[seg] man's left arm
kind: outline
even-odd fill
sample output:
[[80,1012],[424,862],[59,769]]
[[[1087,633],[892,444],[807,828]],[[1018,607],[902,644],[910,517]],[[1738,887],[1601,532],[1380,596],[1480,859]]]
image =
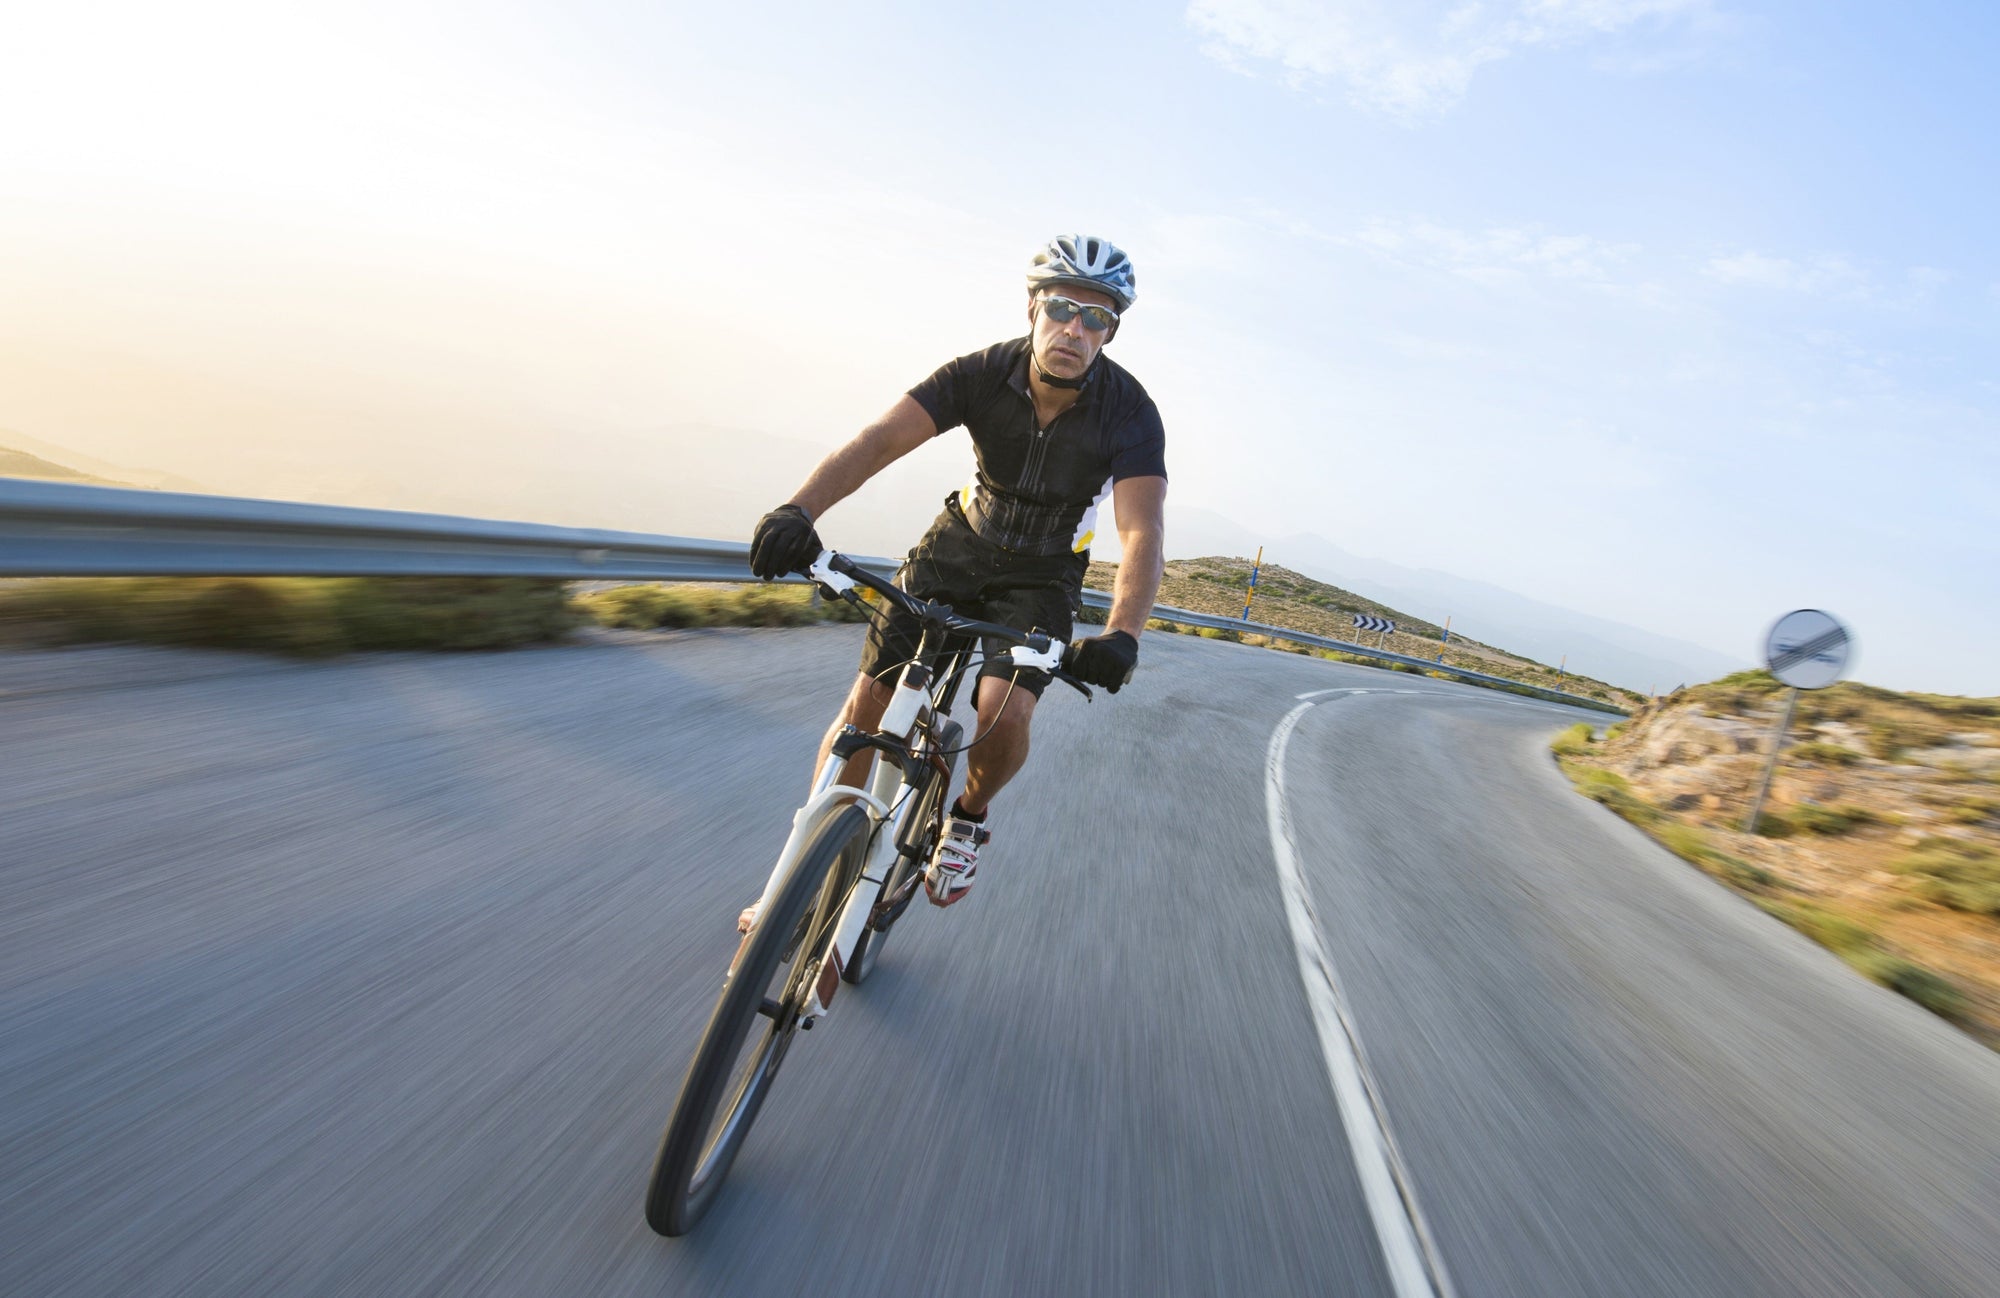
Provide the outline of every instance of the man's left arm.
[[1123,555],[1114,585],[1113,602],[1107,621],[1107,629],[1127,632],[1136,640],[1141,636],[1154,604],[1163,574],[1164,501],[1168,482],[1164,476],[1134,476],[1117,481],[1113,488],[1113,503]]

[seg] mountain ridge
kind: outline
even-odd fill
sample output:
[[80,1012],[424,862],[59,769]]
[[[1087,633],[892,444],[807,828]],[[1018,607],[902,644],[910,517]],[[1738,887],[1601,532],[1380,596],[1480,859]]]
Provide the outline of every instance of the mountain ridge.
[[[1378,646],[1406,656],[1536,686],[1588,696],[1619,706],[1634,707],[1645,701],[1638,693],[1580,673],[1560,669],[1453,631],[1447,640],[1441,626],[1352,591],[1317,580],[1283,566],[1267,562],[1261,567],[1249,621],[1366,646]],[[1168,560],[1158,600],[1163,605],[1231,619],[1242,615],[1252,560],[1231,555]],[[1116,580],[1116,565],[1093,561],[1087,582],[1096,589],[1110,589]],[[1352,620],[1357,613],[1386,618],[1397,628],[1388,633],[1356,631]]]
[[[1566,657],[1572,669],[1641,693],[1670,690],[1679,684],[1712,679],[1752,665],[1703,646],[1535,599],[1487,582],[1356,555],[1315,533],[1293,533],[1261,543],[1268,562],[1280,561],[1303,574],[1440,624],[1450,617],[1454,633],[1462,631],[1536,660],[1561,662]],[[1227,553],[1255,554],[1260,543],[1254,533],[1226,516],[1196,507],[1171,509],[1167,553],[1186,558]]]
[[0,476],[79,482],[88,484],[207,494],[208,489],[189,479],[157,470],[116,465],[12,429],[0,428]]

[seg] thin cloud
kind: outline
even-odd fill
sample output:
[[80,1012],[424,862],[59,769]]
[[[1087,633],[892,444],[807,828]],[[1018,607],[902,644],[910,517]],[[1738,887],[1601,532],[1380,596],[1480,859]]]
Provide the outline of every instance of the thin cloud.
[[1583,235],[1551,234],[1532,229],[1496,228],[1478,231],[1461,230],[1430,221],[1378,219],[1334,241],[1361,248],[1392,261],[1446,271],[1482,282],[1496,282],[1527,275],[1600,283],[1610,281],[1640,250],[1636,244],[1610,242]]
[[1610,36],[1644,24],[1681,20],[1706,14],[1710,0],[1516,0],[1495,4],[1429,0],[1191,0],[1185,20],[1203,39],[1203,51],[1234,69],[1253,75],[1272,71],[1294,88],[1337,81],[1357,107],[1406,120],[1438,115],[1462,100],[1478,68],[1529,48],[1562,46]]
[[1875,290],[1868,274],[1840,256],[1827,254],[1804,260],[1772,256],[1749,250],[1710,259],[1704,264],[1703,275],[1725,285],[1751,287],[1803,294],[1850,298],[1866,298]]

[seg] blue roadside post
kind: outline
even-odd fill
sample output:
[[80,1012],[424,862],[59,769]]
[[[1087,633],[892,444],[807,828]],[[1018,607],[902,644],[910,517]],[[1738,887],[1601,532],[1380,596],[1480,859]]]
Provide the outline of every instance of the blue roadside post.
[[1450,616],[1448,614],[1441,639],[1441,647],[1436,659],[1439,664],[1443,664],[1444,658],[1443,646],[1449,645],[1450,635]]
[[1248,622],[1250,618],[1251,606],[1261,565],[1262,546],[1260,546],[1256,558],[1253,562],[1253,567],[1246,593],[1246,601],[1241,620]]

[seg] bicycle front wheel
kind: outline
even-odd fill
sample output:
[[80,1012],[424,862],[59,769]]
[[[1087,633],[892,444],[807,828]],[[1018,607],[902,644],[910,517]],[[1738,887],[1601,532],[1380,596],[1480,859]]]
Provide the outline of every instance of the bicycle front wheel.
[[765,1098],[787,1050],[810,992],[807,976],[862,865],[873,826],[866,811],[849,804],[826,817],[766,905],[744,943],[693,1058],[661,1140],[646,1200],[646,1220],[657,1233],[674,1237],[691,1230],[710,1207]]

